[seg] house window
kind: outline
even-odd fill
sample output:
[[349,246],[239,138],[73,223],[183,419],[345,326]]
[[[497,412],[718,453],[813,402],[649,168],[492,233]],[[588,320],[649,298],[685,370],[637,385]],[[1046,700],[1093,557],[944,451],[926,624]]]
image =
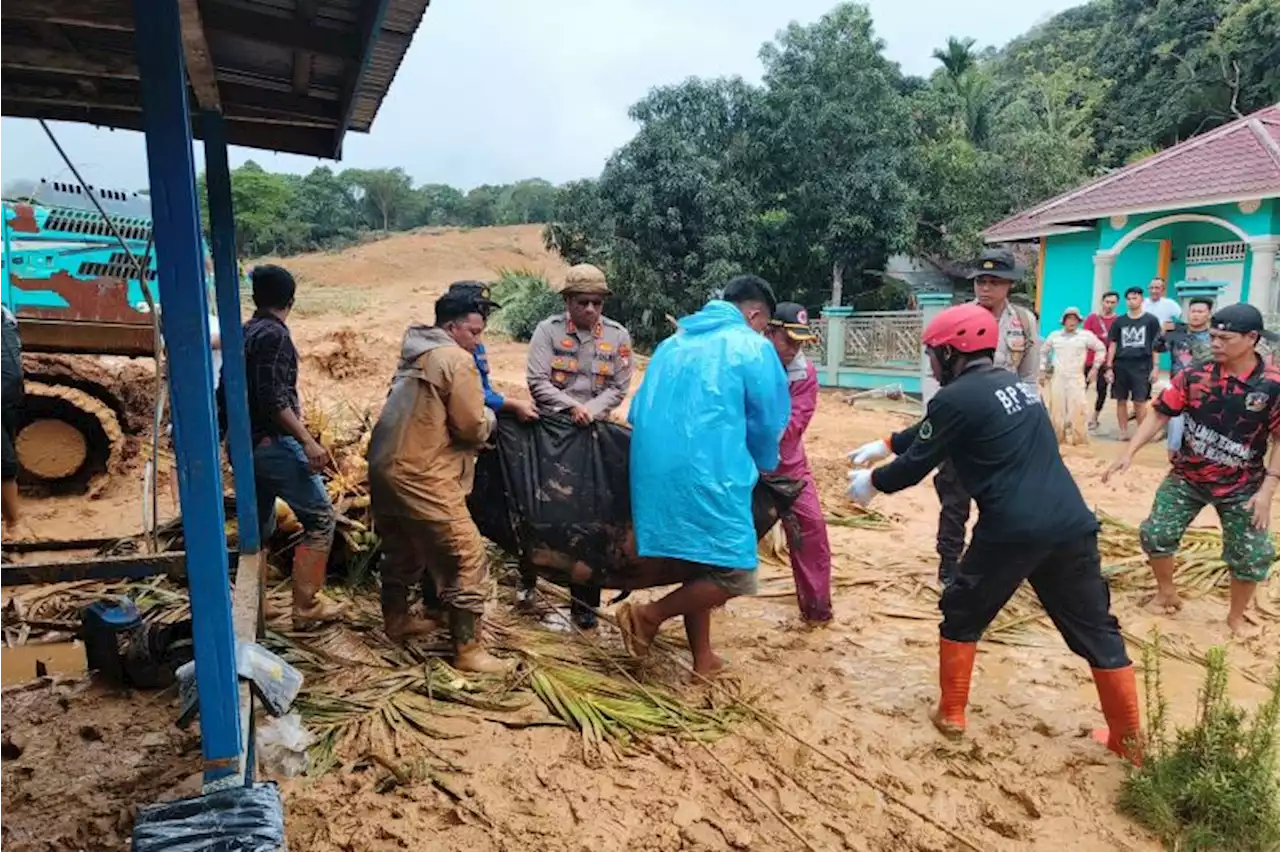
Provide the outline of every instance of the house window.
[[1189,245],[1186,251],[1186,265],[1243,262],[1246,255],[1246,244],[1240,240],[1235,242],[1227,242]]

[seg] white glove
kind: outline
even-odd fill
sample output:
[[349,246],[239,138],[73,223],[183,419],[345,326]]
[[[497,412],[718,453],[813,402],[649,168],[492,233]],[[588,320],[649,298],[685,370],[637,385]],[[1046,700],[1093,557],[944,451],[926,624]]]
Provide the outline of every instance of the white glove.
[[891,453],[891,449],[885,440],[881,439],[864,444],[849,454],[849,460],[856,466],[862,466],[888,458]]
[[847,492],[849,498],[860,505],[867,506],[878,492],[872,483],[872,474],[870,470],[863,469],[849,472],[849,485]]

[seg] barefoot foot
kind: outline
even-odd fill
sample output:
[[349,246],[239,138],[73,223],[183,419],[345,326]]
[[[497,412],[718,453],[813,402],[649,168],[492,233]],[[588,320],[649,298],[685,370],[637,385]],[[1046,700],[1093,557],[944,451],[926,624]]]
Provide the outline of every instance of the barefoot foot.
[[1144,602],[1143,606],[1149,611],[1159,614],[1173,615],[1183,609],[1183,603],[1177,592],[1158,592]]

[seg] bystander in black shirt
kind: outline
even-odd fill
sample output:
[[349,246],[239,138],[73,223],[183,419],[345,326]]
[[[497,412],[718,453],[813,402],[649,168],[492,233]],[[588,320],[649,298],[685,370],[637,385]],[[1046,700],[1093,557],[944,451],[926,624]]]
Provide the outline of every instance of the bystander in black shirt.
[[283,436],[289,434],[277,424],[276,415],[282,410],[288,408],[301,418],[300,404],[297,389],[298,367],[298,354],[285,323],[273,315],[257,314],[244,325],[245,362],[250,423],[254,445],[266,437]]
[[1062,460],[1049,417],[1037,398],[1020,386],[1016,375],[985,360],[972,364],[952,382],[940,389],[930,402],[924,420],[891,437],[891,446],[898,458],[872,472],[872,484],[879,492],[894,493],[916,484],[946,459],[951,459],[960,482],[977,503],[979,514],[973,539],[994,543],[1036,543],[1054,545],[1097,532],[1099,525]]

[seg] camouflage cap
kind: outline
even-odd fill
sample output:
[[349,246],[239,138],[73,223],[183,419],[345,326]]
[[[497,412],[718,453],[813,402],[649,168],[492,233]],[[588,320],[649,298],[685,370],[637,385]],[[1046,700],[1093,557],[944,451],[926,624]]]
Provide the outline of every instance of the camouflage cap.
[[563,284],[559,292],[565,296],[584,294],[610,295],[610,291],[603,271],[593,265],[584,263],[572,266],[566,271]]

